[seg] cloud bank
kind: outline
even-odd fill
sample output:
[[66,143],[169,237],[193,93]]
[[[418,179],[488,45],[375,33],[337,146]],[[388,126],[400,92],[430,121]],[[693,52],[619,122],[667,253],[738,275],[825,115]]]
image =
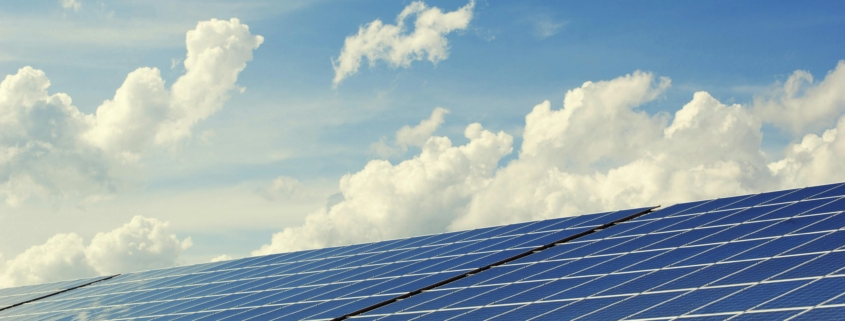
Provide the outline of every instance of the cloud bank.
[[[465,146],[453,146],[447,137],[428,137],[419,155],[395,165],[383,160],[372,160],[362,171],[342,177],[340,187],[344,199],[327,210],[321,209],[310,214],[302,226],[288,228],[274,235],[270,243],[255,251],[253,255],[364,242],[523,221],[651,205],[668,205],[678,202],[826,183],[845,180],[845,107],[839,88],[845,88],[845,62],[840,62],[822,82],[814,82],[808,72],[797,71],[786,83],[773,87],[769,93],[756,98],[750,106],[724,104],[705,92],[698,92],[674,114],[648,114],[638,108],[660,97],[671,84],[670,80],[639,71],[607,81],[589,82],[567,92],[561,109],[554,109],[548,100],[536,106],[526,117],[522,144],[517,158],[498,168],[499,161],[511,152],[512,137],[502,132],[496,134],[482,129],[480,124],[469,124],[465,134],[469,141]],[[765,154],[761,148],[764,122],[792,131],[823,127],[838,118],[837,126],[816,134],[796,135],[781,157]]]
[[321,209],[309,215],[303,226],[286,229],[273,236],[273,242],[252,253],[256,255],[328,246],[426,233],[432,230],[441,230],[446,228],[463,207],[469,203],[473,195],[488,185],[499,160],[512,151],[512,137],[503,132],[495,133],[483,129],[478,123],[467,126],[464,135],[470,142],[461,146],[453,146],[451,140],[445,137],[430,137],[422,147],[422,152],[414,158],[395,165],[383,160],[370,161],[359,173],[345,175],[340,182],[340,189],[344,200],[326,209]]
[[152,148],[171,148],[190,137],[193,125],[217,112],[229,97],[229,92],[237,87],[237,76],[252,58],[252,52],[264,41],[261,36],[250,34],[248,26],[234,18],[230,20],[213,20],[199,22],[196,28],[188,32],[186,39],[187,54],[184,64],[186,72],[167,89],[158,69],[145,67],[129,73],[113,97],[99,106],[94,114],[85,114],[72,104],[71,97],[63,93],[49,94],[50,81],[44,72],[27,66],[0,82],[0,196],[7,205],[16,206],[34,196],[46,199],[56,194],[61,199],[80,197],[82,204],[107,197],[119,189],[119,181],[110,173],[116,165],[136,163],[144,153]]
[[[358,34],[345,38],[344,45],[338,58],[332,61],[335,73],[332,85],[337,86],[341,81],[357,72],[363,58],[366,57],[372,67],[376,61],[383,60],[394,68],[401,67],[408,68],[412,61],[425,59],[435,64],[448,58],[449,50],[448,42],[445,36],[453,31],[466,29],[473,18],[474,0],[455,11],[445,13],[436,7],[429,7],[421,1],[412,2],[397,16],[396,25],[386,24],[377,19],[359,28]],[[416,16],[413,32],[408,33],[406,24],[406,20],[412,16]]]
[[49,238],[44,244],[33,246],[17,256],[5,262],[0,261],[0,288],[44,283],[56,281],[120,273],[137,270],[144,270],[174,266],[180,262],[179,257],[182,251],[192,246],[190,238],[180,239],[170,232],[170,223],[135,215],[130,222],[109,232],[99,233],[92,239],[89,245],[85,246],[82,237],[74,233],[62,233]]

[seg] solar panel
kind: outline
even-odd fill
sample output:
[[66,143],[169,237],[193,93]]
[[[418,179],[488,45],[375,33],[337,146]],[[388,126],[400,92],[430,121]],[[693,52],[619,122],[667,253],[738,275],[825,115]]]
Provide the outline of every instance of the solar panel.
[[65,281],[36,285],[0,289],[0,311],[2,311],[27,302],[50,296],[82,286],[83,286],[109,278],[109,276],[99,277]]
[[665,320],[679,318],[687,320],[845,319],[845,184],[830,185],[678,204],[656,211],[646,208],[562,218],[339,247],[287,253],[38,286],[0,290],[0,303],[7,304],[0,314],[0,320],[124,320],[339,320],[347,318],[365,320]]
[[364,313],[360,317],[377,319],[395,316],[427,315],[445,311],[465,311],[453,320],[489,319],[528,320],[608,320],[671,319],[676,318],[732,320],[767,319],[825,319],[845,317],[835,300],[845,294],[845,249],[845,213],[845,191],[840,183],[824,186],[680,204],[656,211],[444,285],[397,303]]
[[22,318],[45,319],[56,317],[69,317],[81,319],[161,318],[215,320],[225,318],[241,320],[250,318],[271,319],[329,319],[345,315],[457,277],[461,275],[580,234],[609,222],[648,211],[644,208],[563,218],[363,244],[242,259],[232,261],[126,274],[70,292],[60,294],[0,313],[0,318]]

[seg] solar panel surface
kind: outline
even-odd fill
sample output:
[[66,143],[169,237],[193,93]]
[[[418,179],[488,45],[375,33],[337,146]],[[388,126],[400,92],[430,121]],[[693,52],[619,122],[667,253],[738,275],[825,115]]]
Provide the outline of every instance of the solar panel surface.
[[43,284],[10,288],[6,288],[0,289],[0,311],[5,310],[24,303],[46,297],[55,295],[63,291],[67,291],[79,287],[109,278],[108,275],[103,277],[99,277],[65,281]]
[[370,311],[354,318],[381,320],[665,320],[678,318],[726,320],[765,319],[815,320],[844,318],[845,264],[845,213],[844,187],[831,185],[681,204],[659,210],[436,288],[405,300]]
[[95,319],[218,320],[222,319],[241,320],[252,318],[264,320],[333,319],[459,276],[463,274],[590,230],[607,222],[619,220],[649,210],[645,208],[622,211],[570,217],[349,246],[249,258],[220,263],[207,264],[126,274],[83,288],[59,294],[12,309],[0,312],[0,317],[27,320],[72,319],[88,320]]
[[105,279],[99,278],[0,290],[0,320],[326,320],[347,318],[369,320],[666,320],[826,320],[845,319],[845,184],[829,185],[679,204],[648,213],[648,208],[587,215],[371,243],[124,274]]

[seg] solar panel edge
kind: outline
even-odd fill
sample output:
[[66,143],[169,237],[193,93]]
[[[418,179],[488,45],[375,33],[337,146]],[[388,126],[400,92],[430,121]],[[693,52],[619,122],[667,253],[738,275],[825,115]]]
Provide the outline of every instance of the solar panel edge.
[[[333,247],[329,248],[336,248],[357,245],[364,245],[384,242],[399,241],[414,238],[430,237],[450,233],[463,233],[473,231],[480,229],[497,228],[509,226],[515,224],[532,224],[546,220],[536,220],[534,221],[518,222],[496,225],[478,227],[474,229],[440,233],[423,234],[406,237],[391,239],[387,239],[374,242],[370,242]],[[622,211],[624,210],[619,211],[603,212],[596,212],[576,215],[571,217],[581,217],[595,215],[604,215]],[[658,206],[644,207],[641,209],[646,209],[653,210],[660,207],[659,204]],[[558,218],[552,218],[550,219],[568,218],[566,217],[560,217]],[[296,252],[286,252],[289,253],[303,252],[301,250]],[[307,252],[311,250],[303,250]],[[228,261],[220,261],[223,262],[230,262]]]
[[[453,233],[459,234],[481,229],[506,227],[515,224],[534,224],[545,220],[539,220],[535,221],[531,221],[481,227],[475,229],[451,232],[426,234],[402,238],[381,240],[376,242],[369,242],[323,248],[297,251],[262,255],[229,260],[210,263],[206,262],[191,264],[180,266],[137,271],[133,271],[124,275],[143,273],[147,273],[157,271],[170,270],[176,268],[186,268],[217,264],[221,265],[247,259],[258,261],[263,258],[276,255],[291,255],[299,253],[300,256],[308,252],[315,251],[322,251],[335,250],[352,246],[357,246],[361,247],[381,243],[395,242],[415,238],[419,238],[430,237],[444,234]],[[615,211],[613,212],[598,212],[578,215],[572,217],[579,217],[595,215],[604,215],[621,211]],[[238,266],[224,268],[219,270],[225,270],[236,269],[240,267]],[[648,209],[658,208],[660,206],[653,206]],[[315,258],[307,258],[306,260],[312,260]]]
[[[368,242],[338,246],[289,252],[269,254],[228,260],[215,262],[204,262],[173,267],[167,267],[147,270],[133,271],[121,275],[128,275],[142,273],[148,273],[157,271],[170,270],[176,268],[185,268],[198,267],[204,265],[208,265],[212,267],[216,264],[221,266],[238,261],[247,259],[252,260],[259,261],[263,258],[278,255],[293,255],[302,256],[308,252],[317,251],[325,251],[329,252],[353,246],[362,247],[380,243],[396,242],[413,238],[422,238],[431,237],[444,234],[453,233],[459,234],[481,229],[506,227],[515,224],[533,224],[544,220],[531,221],[487,226],[474,229],[442,233],[436,233],[416,235],[409,237],[382,240],[374,242]],[[620,211],[612,212],[597,212],[578,215],[576,217],[581,217],[595,215],[604,215]],[[239,269],[239,265],[220,269],[221,270]],[[648,208],[650,211],[660,206],[654,206]],[[314,259],[313,257],[305,260]]]
[[65,289],[59,290],[55,292],[28,300],[24,301],[4,307],[0,308],[0,312],[9,309],[26,304],[32,302],[40,300],[70,291],[90,285],[96,283],[108,280],[115,277],[119,276],[121,274],[116,274],[114,275],[104,276],[90,282],[79,285]]
[[[560,243],[564,243],[605,229],[622,222],[634,219],[643,215],[650,213],[655,209],[660,207],[659,205],[634,209],[636,212],[626,216],[571,236],[527,250],[521,253],[470,271],[466,272],[450,278],[418,289],[410,292],[361,309],[332,319],[332,321],[338,321],[347,319],[376,309],[390,304],[400,300],[406,299],[418,294],[464,278],[471,275],[487,270],[493,267],[508,263],[537,252],[545,250],[554,246]],[[607,212],[606,214],[618,213],[622,211],[615,211],[613,212]]]
[[[668,214],[675,215],[684,214],[689,211],[698,209],[710,203],[732,198],[744,197],[733,202],[717,207],[711,210],[722,210],[729,209],[730,206],[761,195],[783,193],[772,198],[759,203],[759,205],[773,205],[780,204],[777,200],[797,192],[811,188],[815,188],[829,186],[829,188],[813,194],[807,195],[801,199],[812,199],[816,196],[822,195],[836,189],[845,187],[845,183],[840,182],[820,185],[808,185],[800,187],[773,190],[756,193],[740,195],[728,196],[706,200],[695,201],[675,203],[669,205],[655,212],[662,210],[671,209],[676,206],[681,205],[695,204],[691,206],[680,210],[676,213]],[[832,198],[842,195],[829,195],[822,198]]]

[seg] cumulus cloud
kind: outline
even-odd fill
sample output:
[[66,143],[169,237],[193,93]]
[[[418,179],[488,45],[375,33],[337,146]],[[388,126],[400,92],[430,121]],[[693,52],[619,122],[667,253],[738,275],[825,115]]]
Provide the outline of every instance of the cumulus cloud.
[[461,146],[454,146],[447,137],[432,137],[427,140],[418,156],[395,165],[383,160],[372,160],[360,172],[344,175],[339,185],[343,200],[327,209],[320,209],[308,215],[304,225],[287,229],[273,235],[272,242],[253,252],[256,255],[310,248],[322,247],[420,234],[444,229],[478,190],[487,186],[499,160],[512,151],[512,137],[503,132],[495,133],[483,129],[480,124],[470,124],[464,133],[469,142]]
[[[520,157],[499,170],[490,186],[475,195],[465,214],[455,219],[450,228],[459,229],[641,206],[663,204],[749,192],[771,186],[764,155],[760,152],[760,123],[739,105],[725,106],[705,92],[696,93],[691,101],[676,113],[672,124],[660,126],[664,118],[635,112],[628,107],[619,110],[623,115],[607,112],[596,115],[569,110],[570,95],[578,95],[578,91],[570,91],[561,110],[549,111],[547,103],[539,105],[526,117],[526,133],[539,131],[546,132],[559,126],[560,122],[535,122],[532,118],[556,119],[557,114],[571,113],[573,120],[584,128],[594,128],[593,133],[579,132],[578,128],[568,128],[554,134],[554,143],[537,143],[536,139],[548,140],[548,136],[526,135]],[[656,88],[648,86],[650,74],[642,73],[634,77],[621,77],[601,85],[623,96],[638,97]],[[596,105],[598,101],[584,105],[576,104],[579,108],[609,110],[628,104],[631,100],[615,100],[608,105]],[[575,142],[585,155],[580,155],[563,137]],[[607,91],[597,90],[587,96],[606,96]],[[536,146],[542,146],[542,152],[532,152]]]
[[564,109],[553,111],[548,100],[534,107],[533,111],[527,115],[520,157],[549,161],[550,165],[554,165],[576,172],[590,172],[594,163],[627,163],[648,144],[658,136],[665,120],[660,117],[652,117],[636,108],[646,102],[653,100],[665,91],[671,82],[667,77],[656,80],[652,74],[639,71],[610,81],[586,82],[580,87],[567,92],[564,99]]
[[33,196],[67,198],[77,195],[86,196],[112,192],[116,187],[116,183],[109,174],[108,156],[101,150],[82,141],[79,137],[91,127],[93,117],[79,112],[68,95],[61,93],[49,95],[47,90],[51,83],[44,72],[30,67],[23,67],[16,74],[7,76],[0,84],[0,195],[8,205],[16,206]]
[[33,246],[9,261],[5,262],[0,275],[0,287],[8,287],[44,283],[58,280],[78,278],[95,275],[95,271],[88,263],[84,253],[83,239],[78,235],[71,233],[69,234],[58,234],[48,239],[45,244]]
[[[470,125],[467,130],[470,144],[453,148],[446,137],[430,137],[417,157],[393,166],[385,161],[372,161],[360,172],[345,176],[340,184],[344,199],[327,210],[319,210],[308,216],[304,225],[286,229],[274,235],[272,242],[252,254],[260,254],[362,242],[413,235],[651,205],[669,205],[679,202],[819,184],[845,180],[845,117],[833,89],[843,66],[841,62],[824,81],[817,83],[806,82],[802,90],[794,91],[791,83],[784,86],[785,100],[755,100],[752,105],[724,104],[706,92],[698,92],[673,115],[659,113],[652,116],[638,108],[656,99],[670,86],[670,80],[639,71],[607,81],[589,82],[567,92],[561,109],[553,109],[548,101],[538,104],[526,117],[522,144],[517,158],[497,169],[497,162],[510,151],[511,138],[503,133],[470,134],[478,124]],[[770,112],[776,109],[790,114],[798,102],[804,102],[810,116],[789,123],[801,129],[824,125],[823,119],[839,119],[838,124],[820,135],[807,134],[788,146],[781,157],[773,161],[762,150],[763,122],[777,122]],[[486,148],[468,148],[483,141]],[[483,170],[472,170],[473,164],[483,164]],[[436,150],[439,154],[456,156],[432,158]],[[475,149],[479,154],[462,152]]]
[[845,116],[839,118],[837,127],[826,131],[821,135],[809,134],[803,137],[800,142],[794,143],[787,147],[784,158],[769,165],[770,170],[787,186],[804,186],[841,181],[845,172],[845,137]]
[[190,237],[181,240],[174,234],[170,233],[170,223],[152,218],[148,218],[141,216],[134,216],[131,221],[118,228],[108,232],[97,234],[92,240],[89,246],[85,248],[85,255],[90,265],[100,274],[111,274],[134,270],[147,270],[175,265],[180,253],[193,245]]
[[807,71],[800,70],[796,71],[781,85],[755,98],[753,106],[754,112],[767,122],[788,130],[794,134],[799,135],[808,131],[819,131],[834,125],[839,117],[845,110],[845,84],[845,61],[839,61],[836,67],[826,75],[822,82],[814,82],[813,76]]
[[[467,28],[473,16],[474,0],[455,11],[445,13],[436,7],[429,7],[421,1],[416,1],[407,6],[397,17],[396,25],[386,24],[378,19],[360,27],[358,33],[346,38],[339,57],[332,61],[335,72],[333,83],[335,87],[344,79],[356,73],[361,64],[362,59],[366,57],[372,67],[377,60],[383,60],[393,67],[409,67],[412,61],[425,59],[435,64],[449,57],[449,48],[446,35],[457,30],[463,30]],[[410,16],[416,16],[413,32],[408,33],[406,21]]]
[[386,158],[406,152],[409,146],[414,146],[421,147],[444,122],[444,116],[450,112],[446,109],[441,107],[436,107],[432,112],[429,118],[423,120],[417,125],[413,127],[406,125],[396,132],[393,146],[387,143],[387,137],[382,137],[378,142],[371,144],[371,150],[380,156]]
[[58,195],[60,199],[77,197],[92,200],[101,199],[118,190],[119,183],[111,174],[113,166],[137,161],[145,150],[156,147],[171,147],[190,136],[192,127],[221,108],[232,89],[237,89],[236,79],[252,56],[252,51],[262,43],[262,37],[250,34],[248,27],[234,18],[230,20],[211,20],[198,23],[197,28],[186,33],[187,57],[184,61],[186,72],[168,89],[157,68],[139,68],[129,74],[112,99],[107,100],[97,108],[95,114],[85,114],[72,104],[71,97],[63,93],[49,94],[50,81],[44,72],[27,66],[0,82],[0,195],[8,205],[16,206],[33,196],[45,198]]
[[45,244],[33,246],[0,266],[0,287],[9,287],[110,274],[138,270],[145,270],[173,266],[178,263],[181,252],[191,246],[191,238],[180,239],[169,231],[170,227],[169,222],[163,222],[153,218],[135,216],[129,223],[111,231],[97,234],[86,247],[82,238],[74,233],[62,233],[49,238]]
[[129,74],[123,84],[117,91],[114,98],[105,102],[97,109],[93,127],[83,135],[87,141],[101,149],[133,158],[148,145],[166,145],[176,143],[190,135],[190,130],[197,122],[206,118],[220,109],[229,96],[230,91],[237,88],[236,83],[238,75],[252,58],[252,52],[264,41],[261,36],[251,34],[248,27],[235,18],[228,21],[214,19],[198,23],[196,29],[189,31],[186,38],[187,55],[184,64],[186,72],[176,80],[168,91],[157,68],[140,68]]

